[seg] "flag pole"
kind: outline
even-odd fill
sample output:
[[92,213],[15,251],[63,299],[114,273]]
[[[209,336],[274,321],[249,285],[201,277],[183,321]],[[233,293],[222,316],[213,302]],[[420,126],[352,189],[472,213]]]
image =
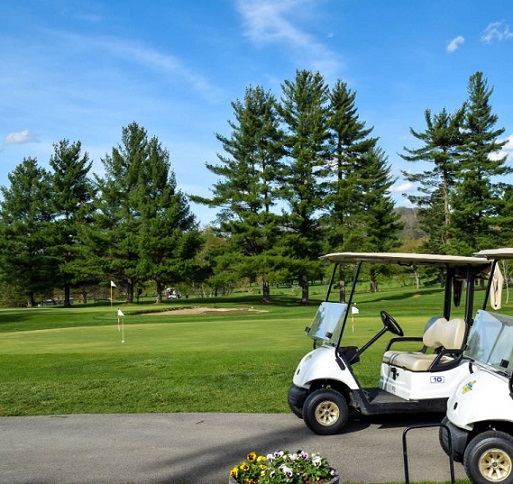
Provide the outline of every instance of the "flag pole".
[[110,282],[110,296],[111,308],[113,305],[113,288],[117,286],[116,285],[112,279]]

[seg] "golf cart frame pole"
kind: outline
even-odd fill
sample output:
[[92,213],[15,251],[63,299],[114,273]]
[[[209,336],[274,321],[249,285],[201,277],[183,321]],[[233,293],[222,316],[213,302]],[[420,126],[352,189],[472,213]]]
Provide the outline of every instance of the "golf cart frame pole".
[[341,332],[340,330],[340,335],[337,342],[337,347],[340,347],[341,340],[344,332],[350,308],[351,308],[353,297],[356,290],[356,286],[363,261],[359,261],[356,268],[351,289],[348,300],[347,305],[347,309],[345,313]]
[[325,297],[325,301],[328,303],[331,292],[332,287],[335,277],[336,272],[340,264],[336,263],[334,266],[329,282],[326,295]]
[[492,286],[492,282],[494,274],[498,260],[494,259],[491,266],[490,273],[488,280],[487,285],[485,292],[485,295],[483,305],[483,309],[487,307],[488,302],[491,288]]
[[452,288],[455,272],[455,268],[447,267],[446,275],[447,279],[445,286],[444,301],[444,312],[443,316],[446,320],[450,320],[450,315],[452,304]]

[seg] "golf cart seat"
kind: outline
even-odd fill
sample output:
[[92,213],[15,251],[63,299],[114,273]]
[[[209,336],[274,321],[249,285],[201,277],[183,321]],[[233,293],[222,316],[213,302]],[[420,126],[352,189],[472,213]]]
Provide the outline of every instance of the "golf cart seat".
[[[395,338],[390,341],[383,356],[383,363],[416,372],[427,371],[435,371],[445,369],[451,364],[456,362],[455,357],[461,355],[465,336],[466,328],[464,319],[452,319],[448,321],[442,317],[430,319],[427,324],[422,339],[423,347],[420,351],[412,352],[390,350],[391,345],[395,342],[403,340],[411,341],[420,340],[420,338]],[[427,353],[429,349],[433,350],[429,353]]]

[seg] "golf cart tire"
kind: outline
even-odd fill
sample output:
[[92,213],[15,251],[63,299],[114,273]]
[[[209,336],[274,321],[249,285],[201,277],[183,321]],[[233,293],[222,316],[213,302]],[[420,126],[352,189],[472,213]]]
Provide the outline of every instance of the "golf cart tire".
[[[449,436],[447,435],[448,431],[444,426],[440,426],[439,431],[439,442],[441,447],[447,456],[451,455],[450,454],[449,445]],[[454,462],[463,463],[463,454],[457,451],[454,447],[454,443],[453,441],[452,455]],[[444,418],[444,424],[446,421]]]
[[297,389],[298,388],[293,385],[289,389],[288,393],[288,397],[287,399],[289,407],[293,414],[302,419],[303,417],[303,407],[298,405],[297,403],[298,397],[296,394],[298,393]]
[[337,390],[323,388],[312,392],[306,399],[303,408],[303,418],[308,428],[318,435],[331,435],[339,433],[347,423],[349,414],[348,405],[345,398]]
[[467,474],[472,483],[477,484],[487,484],[492,483],[513,484],[513,437],[507,433],[498,431],[486,431],[476,436],[468,445],[464,455],[464,466]]

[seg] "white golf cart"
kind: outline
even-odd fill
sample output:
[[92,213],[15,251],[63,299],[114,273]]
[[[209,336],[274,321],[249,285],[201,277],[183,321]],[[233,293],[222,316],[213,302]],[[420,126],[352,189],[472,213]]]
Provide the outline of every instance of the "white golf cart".
[[[473,312],[475,279],[490,270],[491,262],[479,258],[424,254],[388,253],[356,253],[347,252],[329,254],[322,257],[335,265],[325,300],[320,306],[311,325],[306,330],[308,336],[314,340],[314,349],[303,358],[297,367],[288,395],[289,406],[296,415],[303,418],[307,426],[316,434],[325,435],[339,433],[348,421],[350,414],[375,415],[402,413],[445,413],[448,398],[453,392],[456,385],[469,371],[468,365],[461,366],[462,354]],[[395,264],[415,267],[421,265],[436,267],[444,271],[445,287],[440,316],[426,315],[426,326],[423,336],[405,337],[402,329],[393,317],[384,310],[380,312],[383,328],[360,348],[344,345],[344,337],[362,264]],[[352,368],[366,350],[388,331],[398,337],[390,339],[383,356],[378,388],[362,388]],[[337,269],[340,264],[356,265],[352,288],[347,303],[338,303],[328,301]],[[466,289],[465,303],[460,319],[451,319],[452,299],[457,307]],[[401,343],[415,341],[422,347],[415,351],[395,350]],[[419,300],[411,298],[411,303],[421,306]]]
[[[443,422],[446,427],[440,427],[440,441],[445,451],[449,454],[448,428],[450,433],[454,460],[463,462],[467,474],[472,482],[480,484],[489,483],[498,483],[509,484],[513,483],[513,316],[510,308],[510,315],[500,314],[494,311],[486,310],[488,299],[493,309],[497,310],[501,308],[502,277],[498,271],[493,271],[494,277],[489,278],[488,296],[482,309],[477,312],[464,353],[470,372],[459,384],[448,402],[446,417]],[[501,260],[513,260],[513,248],[482,251],[475,255],[487,257],[495,263]]]

